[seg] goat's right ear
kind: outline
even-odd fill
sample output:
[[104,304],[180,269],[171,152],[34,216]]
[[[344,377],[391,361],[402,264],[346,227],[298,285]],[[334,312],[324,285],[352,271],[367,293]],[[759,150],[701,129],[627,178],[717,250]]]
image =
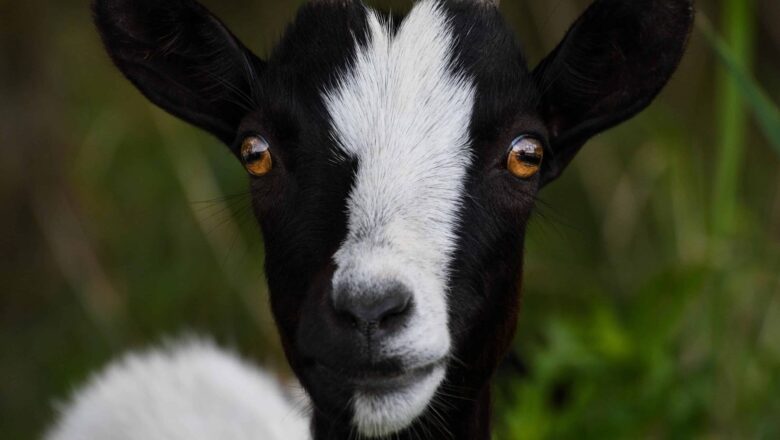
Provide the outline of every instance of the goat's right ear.
[[94,19],[108,53],[119,69],[147,98],[168,112],[211,133],[227,144],[233,143],[241,119],[251,110],[253,90],[256,85],[257,73],[263,69],[263,62],[242,45],[223,24],[204,7],[193,0],[95,0],[93,4]]

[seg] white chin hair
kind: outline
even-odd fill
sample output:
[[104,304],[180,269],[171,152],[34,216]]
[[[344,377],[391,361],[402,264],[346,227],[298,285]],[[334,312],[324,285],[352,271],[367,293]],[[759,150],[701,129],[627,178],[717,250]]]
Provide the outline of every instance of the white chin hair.
[[354,399],[354,417],[353,422],[358,432],[363,436],[371,438],[377,438],[391,435],[411,426],[414,421],[424,413],[433,399],[438,388],[445,378],[446,368],[441,366],[433,370],[428,376],[405,388],[381,394],[372,394],[361,392],[356,393]]

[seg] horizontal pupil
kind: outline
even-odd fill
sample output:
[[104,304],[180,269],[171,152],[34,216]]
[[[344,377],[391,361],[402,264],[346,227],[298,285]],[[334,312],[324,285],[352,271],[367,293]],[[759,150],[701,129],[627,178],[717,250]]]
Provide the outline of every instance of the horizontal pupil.
[[525,152],[521,152],[519,155],[522,162],[532,165],[541,165],[542,159],[541,155],[532,154]]
[[263,156],[264,156],[265,152],[253,152],[255,153],[250,153],[245,157],[246,162],[251,163],[261,160],[262,160]]

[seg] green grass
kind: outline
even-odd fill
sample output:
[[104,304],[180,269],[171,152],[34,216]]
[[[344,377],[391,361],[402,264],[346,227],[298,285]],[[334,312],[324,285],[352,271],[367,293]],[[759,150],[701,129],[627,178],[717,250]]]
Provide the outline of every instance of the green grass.
[[[719,149],[718,153],[712,207],[712,223],[713,233],[718,239],[732,234],[739,204],[738,197],[738,188],[745,158],[745,145],[748,117],[740,87],[732,71],[720,69],[716,92],[719,100],[716,118]],[[735,0],[725,0],[722,6],[723,26],[726,40],[720,40],[722,53],[728,53],[735,68],[746,70],[751,68],[753,60],[755,34],[754,19],[754,5],[753,1]]]

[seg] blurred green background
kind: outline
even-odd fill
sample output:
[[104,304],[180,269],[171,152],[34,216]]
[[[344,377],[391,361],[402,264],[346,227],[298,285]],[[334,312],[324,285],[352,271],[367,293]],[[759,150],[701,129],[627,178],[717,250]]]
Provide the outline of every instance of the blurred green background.
[[[700,0],[699,21],[681,69],[657,102],[639,118],[591,142],[562,179],[547,190],[529,231],[523,313],[513,353],[496,380],[496,439],[592,438],[780,438],[780,117],[775,103],[780,96],[780,3],[776,0]],[[207,334],[266,365],[284,372],[262,277],[262,239],[249,210],[244,171],[218,142],[153,108],[111,67],[92,28],[86,0],[0,0],[0,324],[0,439],[35,439],[54,416],[54,404],[111,358],[128,349],[144,347],[170,335]],[[534,63],[551,50],[588,0],[504,0],[502,7]],[[274,0],[205,1],[251,48],[266,55],[300,3]],[[410,1],[374,2],[403,11]]]

